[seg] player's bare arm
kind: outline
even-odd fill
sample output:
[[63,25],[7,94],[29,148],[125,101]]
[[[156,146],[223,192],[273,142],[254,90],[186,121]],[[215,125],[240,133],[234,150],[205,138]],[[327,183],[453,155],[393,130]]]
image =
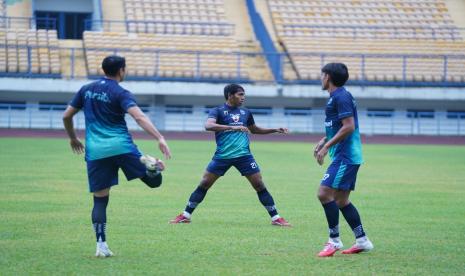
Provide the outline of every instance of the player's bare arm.
[[167,143],[164,138],[161,134],[156,128],[150,120],[142,111],[138,106],[134,106],[130,108],[127,111],[134,119],[139,126],[147,133],[157,140],[159,144],[159,147],[160,151],[165,155],[163,156],[167,159],[171,159],[171,153]]
[[205,124],[205,130],[210,131],[215,131],[213,132],[220,131],[225,131],[229,130],[232,131],[245,132],[249,132],[249,130],[247,127],[243,126],[237,126],[221,125],[216,123],[216,119],[214,118],[208,118]]
[[330,147],[338,143],[352,133],[355,129],[355,123],[354,118],[353,116],[342,119],[342,123],[343,125],[335,135],[333,138],[326,142],[322,148],[318,151],[316,158],[319,165],[323,165],[324,159]]
[[248,128],[252,134],[264,134],[279,133],[286,134],[288,133],[288,129],[286,128],[262,128],[258,126],[255,124],[248,126]]
[[69,138],[70,138],[70,145],[72,149],[73,153],[80,154],[84,152],[84,146],[81,142],[77,136],[74,128],[73,119],[74,115],[78,113],[80,109],[77,109],[71,106],[68,106],[63,115],[63,120],[64,126]]

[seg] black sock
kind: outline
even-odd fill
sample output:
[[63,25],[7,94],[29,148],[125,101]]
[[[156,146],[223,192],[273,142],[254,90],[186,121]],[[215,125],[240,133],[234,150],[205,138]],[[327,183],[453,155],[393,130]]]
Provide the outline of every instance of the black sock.
[[364,232],[360,217],[358,212],[354,205],[351,203],[340,209],[344,217],[350,226],[356,238],[359,238],[365,236],[365,232]]
[[98,197],[94,196],[94,204],[92,212],[92,221],[95,233],[96,233],[96,238],[97,242],[105,242],[106,240],[105,229],[106,231],[106,209],[108,204],[109,198],[109,196],[102,197]]
[[264,190],[257,192],[258,197],[263,206],[265,207],[271,217],[272,217],[278,214],[273,198],[269,192],[268,193],[267,189],[264,189]]
[[329,230],[329,234],[330,238],[335,238],[339,237],[339,226],[338,228],[339,220],[339,210],[337,205],[335,201],[334,200],[332,201],[322,205],[324,209],[328,224]]
[[207,192],[208,191],[200,187],[197,187],[195,191],[192,193],[186,206],[185,211],[191,214],[192,214],[195,209],[203,200]]

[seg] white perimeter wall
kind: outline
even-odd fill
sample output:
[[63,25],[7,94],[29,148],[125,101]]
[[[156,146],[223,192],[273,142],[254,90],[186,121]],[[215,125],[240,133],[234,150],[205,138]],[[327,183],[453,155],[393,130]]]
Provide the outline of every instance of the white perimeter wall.
[[[367,134],[418,134],[441,135],[465,135],[465,119],[447,119],[447,110],[465,110],[465,88],[419,88],[347,87],[357,99],[361,132]],[[169,82],[124,82],[120,85],[135,93],[139,104],[149,106],[148,114],[157,126],[163,130],[202,131],[206,117],[205,107],[224,103],[223,92],[224,84]],[[245,86],[247,96],[246,106],[271,107],[273,111],[271,115],[255,115],[256,122],[265,127],[274,127],[285,126],[296,132],[323,132],[322,122],[324,118],[323,109],[328,95],[318,86],[295,86],[251,85]],[[61,121],[62,111],[40,111],[36,104],[45,103],[66,104],[80,87],[90,80],[34,79],[0,78],[0,102],[23,102],[32,105],[25,110],[0,110],[0,127],[39,128],[62,128]],[[406,109],[431,109],[436,111],[434,118],[407,118]],[[307,107],[313,110],[311,116],[285,116],[284,111],[285,107]],[[366,115],[369,108],[374,109],[390,108],[396,110],[391,118],[375,118]],[[191,114],[175,114],[166,112],[165,105],[188,105],[193,107]],[[81,114],[77,117],[76,124],[79,128],[84,128],[84,121]],[[129,119],[129,128],[138,129],[137,125]]]

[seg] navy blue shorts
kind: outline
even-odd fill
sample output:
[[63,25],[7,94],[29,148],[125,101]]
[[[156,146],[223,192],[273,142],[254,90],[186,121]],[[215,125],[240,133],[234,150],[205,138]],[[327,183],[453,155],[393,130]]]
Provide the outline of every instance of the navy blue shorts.
[[145,165],[142,164],[139,159],[141,155],[138,151],[137,153],[128,153],[95,160],[87,160],[87,168],[89,187],[90,192],[95,192],[118,184],[118,172],[121,167],[128,181],[143,177],[146,173]]
[[240,172],[242,176],[251,175],[260,172],[259,166],[252,155],[248,155],[246,156],[242,156],[237,158],[227,159],[213,159],[208,165],[206,170],[211,173],[217,175],[222,176],[228,171],[231,166],[233,166]]
[[355,188],[357,173],[360,166],[359,164],[346,164],[343,162],[337,160],[331,163],[321,181],[321,185],[340,190],[354,190]]

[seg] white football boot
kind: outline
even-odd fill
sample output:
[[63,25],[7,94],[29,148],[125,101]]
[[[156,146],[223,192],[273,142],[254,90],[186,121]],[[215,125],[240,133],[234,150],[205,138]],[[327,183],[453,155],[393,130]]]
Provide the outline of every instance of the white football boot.
[[165,168],[165,166],[162,160],[156,158],[149,155],[144,155],[140,157],[140,162],[145,165],[145,166],[148,171],[155,172],[160,172],[164,170]]
[[371,251],[374,247],[372,243],[368,238],[368,237],[365,236],[363,237],[356,239],[356,243],[350,248],[342,251],[341,253],[344,254],[358,254],[358,253]]
[[95,256],[98,257],[109,257],[114,256],[113,252],[110,250],[106,242],[98,242],[96,248],[96,252]]

